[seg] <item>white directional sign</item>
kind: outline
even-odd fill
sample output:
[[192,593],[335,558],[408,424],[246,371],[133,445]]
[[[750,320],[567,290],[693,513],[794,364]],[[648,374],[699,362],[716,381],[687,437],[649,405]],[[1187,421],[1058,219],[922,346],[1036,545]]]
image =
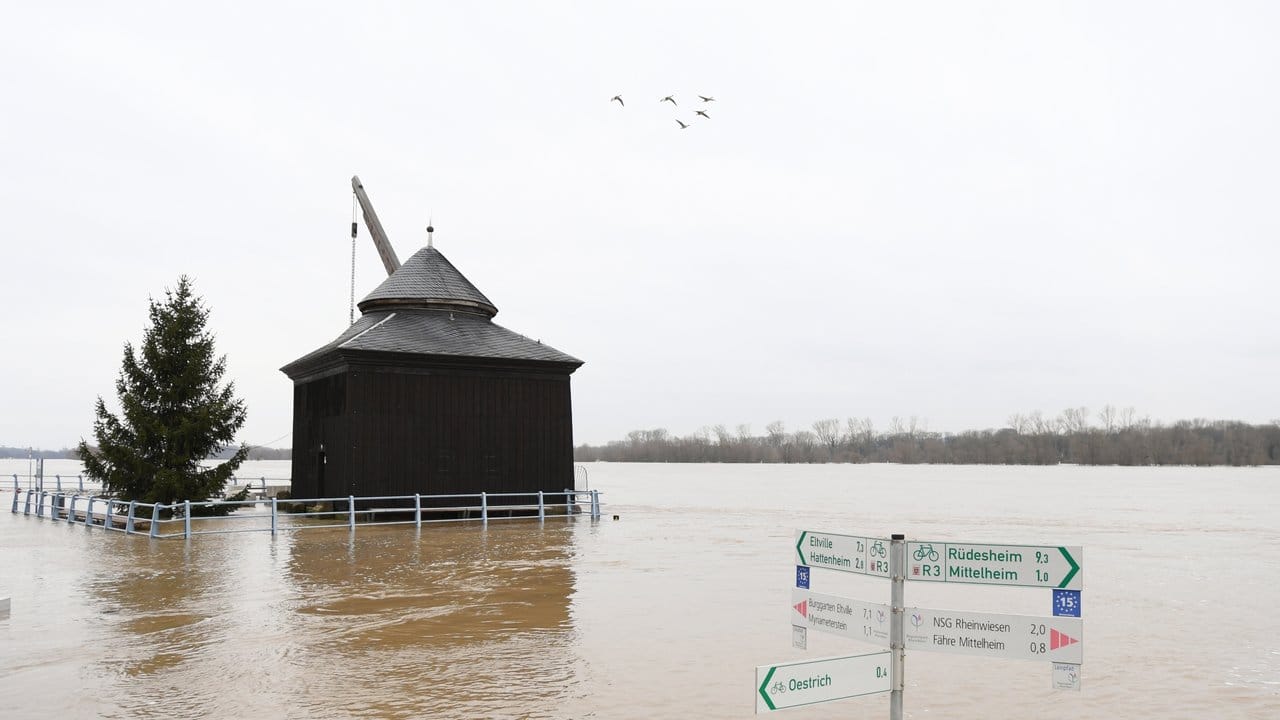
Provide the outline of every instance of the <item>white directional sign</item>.
[[1052,668],[1051,683],[1053,688],[1059,690],[1067,690],[1080,691],[1081,687],[1080,674],[1080,665],[1065,663],[1060,663],[1054,662]]
[[791,625],[798,625],[887,648],[889,647],[890,606],[819,593],[804,589],[792,589]]
[[808,660],[756,667],[756,713],[765,712],[890,691],[890,652],[877,652],[869,654]]
[[1025,586],[1082,590],[1083,580],[1083,552],[1081,547],[1002,545],[938,542],[908,542],[906,580]]
[[804,530],[796,530],[796,549],[798,556],[798,564],[806,566],[832,569],[860,574],[884,577],[889,577],[889,565],[888,552],[890,543],[888,539],[843,535]]
[[1006,659],[1050,661],[1060,663],[1081,664],[1083,657],[1083,620],[1075,617],[1043,617],[915,608],[905,610],[905,631],[906,649],[912,650],[974,655]]

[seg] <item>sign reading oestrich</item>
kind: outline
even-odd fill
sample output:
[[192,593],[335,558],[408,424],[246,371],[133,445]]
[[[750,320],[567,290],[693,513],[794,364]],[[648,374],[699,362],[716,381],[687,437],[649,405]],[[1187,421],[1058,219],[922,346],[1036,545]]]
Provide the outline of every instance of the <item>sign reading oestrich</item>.
[[889,652],[877,652],[869,654],[809,660],[756,667],[756,713],[771,711],[890,691]]

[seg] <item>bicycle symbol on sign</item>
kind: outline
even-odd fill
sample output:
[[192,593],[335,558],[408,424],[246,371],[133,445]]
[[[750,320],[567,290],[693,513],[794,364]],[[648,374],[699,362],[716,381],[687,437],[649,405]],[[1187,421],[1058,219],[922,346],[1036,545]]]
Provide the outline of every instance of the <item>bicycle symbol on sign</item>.
[[774,694],[785,693],[787,688],[785,684],[781,680],[777,680],[770,688],[770,694]]
[[877,540],[876,542],[872,544],[870,551],[873,556],[878,556],[882,558],[886,557],[887,553],[882,541]]
[[939,553],[933,548],[931,544],[926,543],[919,545],[913,554],[914,561],[922,561],[926,559],[932,562],[937,562],[939,559]]

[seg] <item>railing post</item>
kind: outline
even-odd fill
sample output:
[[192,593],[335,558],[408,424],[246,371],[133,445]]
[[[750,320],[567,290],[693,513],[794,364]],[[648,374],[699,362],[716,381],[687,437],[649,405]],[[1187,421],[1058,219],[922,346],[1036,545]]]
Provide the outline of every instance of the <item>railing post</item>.
[[25,491],[24,504],[24,515],[29,515],[31,508],[31,497],[34,490],[28,489]]
[[484,491],[481,494],[482,526],[487,526],[488,519],[487,508],[487,495]]
[[16,514],[18,507],[18,501],[19,491],[16,485],[16,477],[15,479],[15,487],[13,495],[12,513]]
[[538,517],[540,522],[545,521],[545,514],[544,493],[540,489],[538,492]]
[[82,493],[84,491],[83,480],[83,474],[77,476],[78,482],[78,491]]
[[273,497],[271,499],[271,533],[273,537],[277,534],[277,498]]
[[415,527],[420,528],[422,523],[421,514],[421,497],[420,493],[415,493],[414,500],[415,498]]
[[189,500],[184,500],[184,539],[189,539],[191,536],[191,504]]
[[149,537],[154,538],[158,537],[159,516],[161,508],[161,504],[157,502],[153,506],[152,518],[149,530]]
[[590,490],[591,496],[591,519],[600,519],[600,508],[598,494],[598,490]]
[[113,506],[113,501],[110,499],[106,499],[106,509],[103,524],[104,530],[111,530],[111,525]]
[[354,496],[349,496],[348,499],[349,504],[348,507],[349,530],[354,532],[355,526],[355,511]]
[[136,500],[131,500],[129,505],[125,531],[127,535],[133,533],[134,529],[134,523],[136,508]]
[[67,523],[70,524],[74,522],[74,514],[76,502],[80,496],[73,494],[70,499],[67,515]]
[[59,509],[61,505],[61,501],[63,496],[61,492],[58,492],[51,498],[50,519],[55,520],[60,519],[59,513]]
[[55,474],[56,484],[56,490],[61,493],[62,487],[60,474]]
[[86,511],[86,517],[84,523],[87,526],[91,525],[92,514],[95,501],[95,496],[89,496]]
[[14,483],[14,489],[15,495],[20,491],[20,487],[18,479],[18,476],[15,472],[12,476]]
[[43,517],[43,511],[46,492],[42,489],[38,493],[36,508],[36,517]]

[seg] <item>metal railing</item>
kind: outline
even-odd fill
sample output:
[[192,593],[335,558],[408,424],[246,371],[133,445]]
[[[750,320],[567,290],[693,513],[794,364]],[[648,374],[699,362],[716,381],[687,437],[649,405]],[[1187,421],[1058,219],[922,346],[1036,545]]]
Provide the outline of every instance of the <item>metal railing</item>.
[[[74,492],[81,494],[89,493],[101,493],[103,489],[102,482],[80,475],[20,475],[15,473],[11,475],[13,491],[20,492],[24,490],[47,491],[59,493]],[[252,478],[233,476],[227,480],[223,491],[239,487],[247,487],[251,495],[258,498],[267,498],[291,487],[291,479],[261,476]]]
[[[55,520],[158,538],[190,538],[197,535],[243,532],[278,532],[326,528],[346,528],[353,533],[357,526],[408,525],[477,521],[487,526],[490,520],[536,519],[544,523],[549,512],[571,517],[581,513],[579,498],[586,495],[589,517],[594,520],[601,518],[599,490],[525,493],[482,493],[467,494],[313,498],[309,499],[224,501],[186,501],[179,503],[144,503],[113,498],[28,489],[14,491],[11,512]],[[229,514],[192,517],[193,510],[216,506],[231,506]],[[304,509],[297,512],[281,511],[281,502]],[[401,506],[372,507],[376,503],[399,502]],[[523,504],[510,501],[524,498],[530,501]],[[504,499],[497,504],[490,503],[493,498]]]

